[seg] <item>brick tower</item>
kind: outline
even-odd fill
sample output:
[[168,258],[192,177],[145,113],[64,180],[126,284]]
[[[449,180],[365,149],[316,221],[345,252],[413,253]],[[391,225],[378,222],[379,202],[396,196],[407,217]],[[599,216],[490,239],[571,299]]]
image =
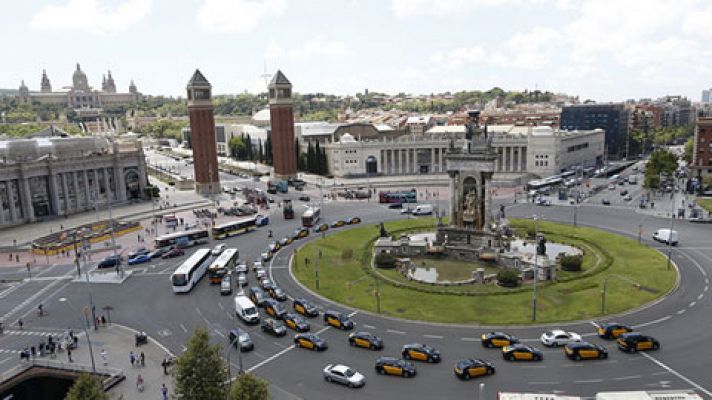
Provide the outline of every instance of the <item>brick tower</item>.
[[268,87],[269,91],[269,97],[271,128],[271,136],[274,170],[274,174],[277,179],[285,179],[296,177],[297,167],[295,148],[293,108],[293,102],[291,96],[292,85],[282,72],[278,70],[274,76]]
[[196,192],[202,194],[209,194],[220,193],[220,188],[216,147],[215,126],[213,112],[213,105],[211,101],[211,85],[197,68],[187,85],[188,106],[190,125],[191,143],[193,150],[195,185]]

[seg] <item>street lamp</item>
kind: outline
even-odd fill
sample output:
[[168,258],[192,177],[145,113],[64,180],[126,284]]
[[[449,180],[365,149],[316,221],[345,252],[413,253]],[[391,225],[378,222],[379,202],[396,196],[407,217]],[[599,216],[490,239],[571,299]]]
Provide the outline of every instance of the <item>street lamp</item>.
[[674,223],[674,218],[675,220],[674,213],[675,204],[674,193],[673,198],[671,202],[671,211],[670,226],[670,230],[667,240],[667,245],[668,249],[667,254],[667,269],[670,270],[671,268],[671,261],[672,243]]
[[[239,341],[240,336],[239,331],[234,339],[228,343],[226,350],[226,355],[229,381],[232,381],[231,370],[231,365],[230,360],[231,348],[236,344],[234,343]],[[238,362],[239,370],[238,374],[243,374],[242,352],[238,344]]]
[[535,222],[535,247],[534,270],[534,286],[533,290],[532,311],[532,321],[536,321],[537,311],[538,289],[538,242],[539,238],[538,229],[538,216],[534,214],[533,218]]
[[[89,330],[88,311],[85,305],[83,312],[85,319],[86,323],[83,329],[86,335],[90,353],[90,357],[92,366],[93,373],[96,373],[96,368],[95,361],[93,353],[93,348],[92,343],[90,337]],[[69,308],[70,303],[69,299],[63,297],[58,299],[61,302],[66,302]]]

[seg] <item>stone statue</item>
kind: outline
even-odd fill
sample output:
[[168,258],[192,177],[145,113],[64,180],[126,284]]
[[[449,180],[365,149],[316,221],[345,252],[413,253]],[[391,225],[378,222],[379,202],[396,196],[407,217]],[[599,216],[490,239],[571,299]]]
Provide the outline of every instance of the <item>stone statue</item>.
[[380,224],[380,237],[389,237],[389,235],[384,226],[384,224],[382,221]]
[[478,197],[475,190],[472,190],[466,194],[464,199],[462,208],[463,212],[463,219],[475,223],[478,221],[479,214],[477,204]]
[[546,239],[543,235],[539,235],[537,238],[537,247],[536,251],[538,256],[546,256]]

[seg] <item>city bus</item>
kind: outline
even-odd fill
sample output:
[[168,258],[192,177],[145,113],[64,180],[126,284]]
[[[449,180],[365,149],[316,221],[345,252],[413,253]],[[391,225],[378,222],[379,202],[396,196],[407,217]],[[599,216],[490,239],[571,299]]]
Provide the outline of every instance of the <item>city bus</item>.
[[208,277],[211,284],[220,284],[223,278],[228,272],[232,268],[234,267],[239,256],[238,248],[227,248],[211,264],[208,269]]
[[188,292],[195,286],[205,273],[207,268],[207,261],[210,256],[210,249],[198,249],[195,253],[190,256],[186,261],[177,268],[171,276],[171,280],[174,293],[183,293]]
[[208,231],[203,229],[196,229],[194,230],[182,231],[160,236],[155,239],[155,248],[167,248],[177,246],[183,248],[206,243],[208,242],[209,236]]
[[248,232],[256,227],[256,216],[250,216],[252,217],[243,218],[233,221],[224,223],[216,226],[212,228],[212,235],[215,240],[224,239],[231,236],[243,233]]
[[396,192],[388,191],[383,191],[379,192],[379,203],[417,203],[417,193],[414,189],[410,191],[400,191]]
[[305,227],[311,227],[315,225],[319,221],[320,217],[320,209],[317,207],[310,207],[302,214],[302,225]]

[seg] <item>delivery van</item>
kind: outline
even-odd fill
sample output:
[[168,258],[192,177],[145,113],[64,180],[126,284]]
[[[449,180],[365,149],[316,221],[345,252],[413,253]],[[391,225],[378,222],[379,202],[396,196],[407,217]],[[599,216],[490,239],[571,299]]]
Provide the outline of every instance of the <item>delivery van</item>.
[[260,318],[259,313],[255,305],[247,296],[243,295],[239,295],[234,298],[235,304],[235,309],[237,316],[245,322],[249,324],[255,324],[259,322]]
[[653,235],[653,239],[660,242],[674,246],[678,244],[679,235],[677,231],[663,228],[664,229],[658,229]]

